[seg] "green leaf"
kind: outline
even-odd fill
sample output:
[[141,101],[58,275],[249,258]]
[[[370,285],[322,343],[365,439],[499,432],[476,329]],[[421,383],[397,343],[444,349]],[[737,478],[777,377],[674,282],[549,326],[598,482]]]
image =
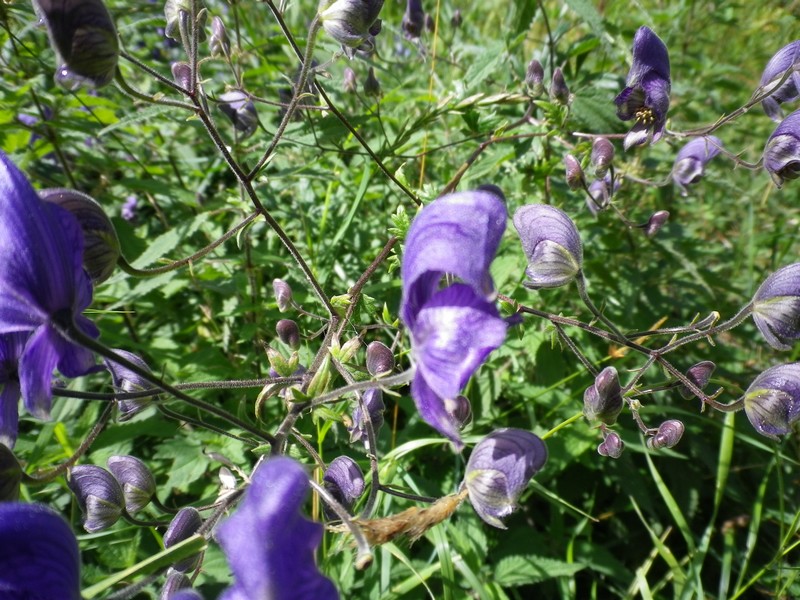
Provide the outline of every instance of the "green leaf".
[[500,560],[494,570],[494,579],[500,586],[516,586],[533,584],[557,577],[571,576],[584,569],[586,565],[579,563],[570,563],[550,558],[533,555],[513,555]]

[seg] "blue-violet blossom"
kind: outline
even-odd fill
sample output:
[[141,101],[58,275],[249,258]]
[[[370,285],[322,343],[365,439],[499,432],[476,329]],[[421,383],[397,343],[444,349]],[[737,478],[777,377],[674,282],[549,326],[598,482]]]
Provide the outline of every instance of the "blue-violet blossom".
[[[489,270],[505,228],[507,215],[501,192],[495,188],[444,195],[423,209],[414,220],[408,232],[401,270],[403,290],[400,314],[411,335],[416,372],[411,385],[412,396],[423,420],[453,442],[457,449],[463,448],[457,423],[448,407],[490,352],[500,346],[505,339],[507,324],[500,316],[493,300],[495,293]],[[439,288],[446,273],[457,277],[461,282]]]
[[778,350],[790,350],[795,340],[800,339],[800,263],[795,263],[784,267],[769,276],[762,284],[756,292],[753,299],[753,321],[770,346]]
[[311,598],[317,600],[329,600],[338,598],[338,594],[332,582],[320,573],[314,561],[314,551],[322,540],[323,526],[307,519],[300,512],[309,492],[308,475],[299,463],[287,457],[274,457],[259,464],[253,474],[251,483],[235,513],[220,525],[216,535],[223,548],[236,579],[236,583],[225,591],[221,600],[249,600],[264,598],[274,598],[284,600],[300,600]]
[[800,417],[800,363],[790,363],[772,367],[759,374],[744,393],[744,407],[746,415],[755,429],[764,436],[777,440],[779,435],[784,435],[790,433],[793,425]]
[[634,37],[632,65],[626,80],[626,87],[615,99],[618,117],[624,121],[635,119],[635,124],[625,138],[623,147],[627,150],[630,146],[659,141],[664,131],[669,106],[671,85],[670,76],[670,65],[668,51],[662,40],[650,28],[642,26],[638,29]]
[[[765,68],[760,81],[760,85],[763,91],[773,90],[773,84],[777,84],[783,77],[786,71],[800,65],[800,40],[796,40],[781,48],[770,60]],[[783,112],[779,104],[795,101],[800,95],[800,73],[793,69],[784,82],[774,89],[770,95],[762,101],[762,106],[765,112],[773,121],[780,122],[783,118]]]
[[722,143],[716,136],[707,136],[693,139],[683,146],[677,153],[673,167],[671,176],[680,189],[683,196],[688,195],[687,186],[698,182],[704,174],[705,166],[712,158],[719,154]]
[[581,270],[583,256],[581,239],[574,223],[563,211],[553,206],[541,204],[530,204],[518,208],[513,217],[513,223],[518,232],[524,252],[529,262],[526,273],[529,279],[524,285],[531,289],[560,287],[572,281]]
[[23,352],[29,336],[28,332],[13,332],[0,335],[0,385],[2,389],[0,393],[0,443],[10,448],[14,447],[16,441],[18,429],[18,406],[21,395],[18,368],[18,361]]
[[769,137],[763,153],[763,163],[778,189],[782,186],[785,180],[793,180],[800,177],[800,110],[792,113],[783,120]]

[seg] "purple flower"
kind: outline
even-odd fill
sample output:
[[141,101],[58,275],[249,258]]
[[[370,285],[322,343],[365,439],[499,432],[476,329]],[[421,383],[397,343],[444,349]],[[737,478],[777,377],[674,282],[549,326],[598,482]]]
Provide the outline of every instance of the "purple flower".
[[744,407],[746,415],[755,429],[762,435],[777,440],[779,435],[784,435],[790,433],[793,425],[800,417],[800,363],[791,363],[771,367],[756,377],[744,394]]
[[785,180],[793,180],[800,177],[800,110],[792,113],[783,120],[769,137],[763,153],[763,161],[764,167],[772,178],[776,186],[780,188]]
[[421,0],[407,0],[406,12],[404,14],[402,22],[402,27],[405,37],[410,40],[419,38],[423,29],[425,18],[425,14],[423,9]]
[[680,189],[683,196],[688,195],[687,186],[698,182],[704,174],[705,165],[714,157],[719,154],[722,143],[716,136],[710,136],[692,139],[680,149],[676,156],[672,171],[672,178]]
[[[193,507],[184,507],[176,513],[163,537],[163,541],[165,548],[169,548],[195,535],[203,524],[203,520],[198,510]],[[199,563],[201,555],[197,554],[183,559],[172,565],[173,570],[180,572],[186,572],[195,569]]]
[[549,205],[531,204],[520,207],[514,214],[513,221],[529,263],[526,272],[529,280],[523,284],[530,289],[559,287],[568,283],[578,275],[582,266],[582,245],[577,229],[572,221],[562,210]]
[[132,456],[126,455],[122,456],[111,456],[107,461],[108,468],[120,485],[124,495],[126,511],[130,514],[135,514],[149,504],[156,491],[156,485],[153,475],[145,464],[140,460]]
[[[463,447],[458,431],[458,424],[447,407],[490,353],[504,342],[507,326],[492,301],[495,292],[489,269],[505,228],[507,214],[500,190],[486,189],[450,194],[439,198],[422,210],[409,229],[402,265],[403,294],[400,314],[411,335],[416,373],[411,385],[412,396],[423,420],[453,442],[459,450]],[[461,282],[439,289],[445,273],[457,277]]]
[[71,529],[63,517],[44,505],[12,502],[2,502],[0,506],[0,596],[10,599],[45,599],[80,600],[80,561],[77,541]]
[[106,470],[94,465],[77,465],[70,470],[68,481],[68,485],[76,497],[84,517],[84,528],[87,532],[92,533],[105,529],[113,525],[122,515],[125,503],[123,491],[116,479]]
[[[711,361],[701,361],[692,366],[686,371],[685,375],[695,386],[701,390],[707,385],[716,367],[715,363]],[[682,397],[686,399],[693,397],[693,393],[682,383],[678,389]]]
[[504,428],[493,432],[481,440],[474,448],[467,464],[463,486],[467,488],[471,504],[481,518],[491,526],[506,529],[500,518],[508,515],[514,510],[517,500],[528,484],[529,480],[543,467],[547,458],[547,450],[543,441],[536,435],[528,431],[512,428]]
[[327,33],[346,48],[354,49],[360,47],[363,43],[371,47],[374,43],[374,25],[383,6],[385,0],[324,0],[320,3],[318,15],[324,29]]
[[615,179],[612,186],[610,174],[606,174],[603,178],[594,180],[588,187],[588,194],[585,198],[586,206],[595,218],[603,210],[608,207],[611,198],[620,186],[619,180]]
[[614,459],[616,459],[620,457],[624,449],[625,444],[617,433],[613,432],[609,432],[603,441],[598,445],[597,450],[598,454]]
[[650,29],[643,26],[638,29],[635,35],[633,45],[633,62],[626,80],[626,88],[616,97],[617,115],[623,121],[634,119],[636,123],[624,139],[624,148],[651,142],[658,142],[665,128],[667,111],[669,107],[671,85],[670,78],[670,63],[667,49],[662,40]]
[[[330,463],[323,476],[323,485],[330,493],[345,509],[349,511],[357,499],[363,494],[365,487],[365,481],[361,470],[357,464],[352,458],[345,456],[339,456]],[[326,510],[329,519],[337,518],[335,512]]]
[[[780,49],[769,61],[761,77],[760,86],[766,91],[783,78],[784,73],[789,69],[793,69],[800,61],[800,40],[796,40]],[[800,97],[800,73],[793,71],[785,81],[773,91],[771,95],[762,101],[762,106],[765,112],[773,121],[780,122],[783,117],[783,112],[780,108],[780,104],[794,101]]]
[[129,195],[126,199],[121,208],[120,214],[123,219],[131,223],[135,222],[137,218],[138,198],[134,195]]
[[14,447],[16,441],[18,429],[18,406],[21,395],[18,368],[18,363],[29,337],[27,332],[0,334],[0,385],[2,389],[0,393],[0,443],[10,448]]
[[256,131],[259,123],[258,117],[255,106],[248,94],[241,90],[232,90],[219,96],[219,108],[231,121],[236,131],[240,132],[242,139],[249,137]]
[[590,421],[597,420],[608,425],[613,425],[623,408],[623,400],[617,370],[613,367],[605,367],[598,375],[593,384],[586,389],[584,395],[584,414]]
[[19,373],[21,394],[27,410],[37,418],[48,418],[51,404],[51,377],[56,366],[65,377],[77,377],[96,370],[92,353],[68,340],[62,332],[76,325],[86,335],[97,338],[99,331],[81,312],[91,303],[92,291],[91,283],[82,265],[84,243],[80,227],[74,216],[59,206],[42,201],[24,176],[4,154],[0,154],[0,333],[27,332],[30,336],[19,359]]
[[656,450],[673,448],[681,439],[685,429],[684,424],[678,420],[671,419],[661,423],[652,437],[647,438],[646,444],[651,450]]
[[319,572],[314,561],[314,553],[322,538],[323,528],[321,524],[310,521],[303,516],[300,511],[307,498],[309,489],[308,476],[300,464],[288,457],[274,457],[257,466],[243,500],[234,514],[220,525],[216,535],[224,550],[236,579],[235,584],[224,593],[221,600],[249,600],[257,598],[306,599],[325,600],[338,598],[338,594],[332,582]]
[[[385,411],[385,405],[382,396],[382,391],[377,388],[372,388],[363,393],[363,401],[370,418],[373,429],[376,434],[384,422],[383,412]],[[352,416],[352,426],[348,428],[351,443],[358,441],[362,441],[368,445],[368,437],[364,415],[361,409],[360,403],[357,403]]]
[[369,374],[374,377],[386,375],[394,370],[395,366],[395,360],[392,351],[386,345],[379,341],[373,341],[367,346],[366,355],[366,367]]
[[[105,359],[105,367],[110,371],[114,388],[123,393],[130,393],[152,389],[153,385],[136,373],[118,363]],[[120,421],[126,421],[142,410],[152,402],[153,396],[138,398],[117,400]],[[144,369],[150,370],[146,363],[138,356],[125,350],[113,349],[114,353]]]
[[769,276],[758,289],[753,299],[753,321],[770,346],[778,350],[790,350],[794,341],[800,338],[800,263],[796,263],[784,267]]

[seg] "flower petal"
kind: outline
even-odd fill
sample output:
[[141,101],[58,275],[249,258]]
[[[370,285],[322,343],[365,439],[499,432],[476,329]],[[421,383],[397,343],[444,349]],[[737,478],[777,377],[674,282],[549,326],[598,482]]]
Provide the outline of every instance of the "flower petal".
[[423,375],[419,371],[411,382],[411,393],[420,416],[425,422],[451,441],[457,450],[461,451],[464,445],[460,437],[458,424],[453,414],[447,410],[445,399],[435,393],[427,383]]
[[47,326],[42,326],[34,332],[28,341],[19,362],[19,372],[22,396],[25,406],[29,413],[40,419],[49,419],[52,396],[51,385],[53,372],[59,359],[58,348],[61,342],[60,336]]

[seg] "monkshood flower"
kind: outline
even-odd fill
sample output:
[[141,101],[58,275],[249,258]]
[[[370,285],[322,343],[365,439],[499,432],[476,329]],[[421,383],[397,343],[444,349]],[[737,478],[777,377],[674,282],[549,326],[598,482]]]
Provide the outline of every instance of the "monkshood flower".
[[[193,507],[184,507],[176,513],[163,537],[164,548],[169,548],[189,538],[197,533],[203,523],[202,515]],[[192,570],[198,565],[201,555],[199,554],[183,559],[171,566],[175,571],[184,572]]]
[[391,373],[395,367],[395,361],[393,353],[386,345],[379,341],[373,341],[367,346],[366,355],[366,368],[370,375],[374,377]]
[[704,174],[706,164],[713,158],[719,154],[722,143],[716,136],[708,136],[693,139],[683,146],[679,151],[676,156],[671,175],[673,179],[680,189],[683,196],[688,196],[687,186],[698,182]]
[[624,140],[624,146],[626,150],[632,146],[658,141],[664,132],[669,105],[671,85],[670,78],[670,63],[667,49],[662,40],[650,29],[643,26],[638,29],[634,37],[632,65],[626,80],[626,87],[616,98],[617,116],[624,121],[635,119],[635,124]]
[[[385,410],[385,406],[382,396],[382,391],[377,388],[372,388],[363,393],[363,399],[364,405],[369,415],[373,430],[376,434],[384,422],[383,414]],[[348,431],[350,434],[350,442],[362,441],[368,444],[368,437],[364,415],[361,409],[360,403],[357,403],[352,416],[352,424]]]
[[[489,353],[501,345],[505,338],[507,326],[492,300],[495,294],[489,270],[505,228],[507,215],[501,192],[493,187],[442,196],[424,208],[409,227],[401,270],[403,288],[400,315],[411,335],[415,374],[411,386],[412,396],[423,420],[453,442],[459,450],[463,447],[455,420],[446,403],[455,398]],[[446,273],[456,277],[461,281],[440,289],[440,285]]]
[[755,429],[762,435],[777,440],[779,435],[784,435],[790,433],[794,424],[800,417],[800,363],[791,363],[772,367],[766,370],[756,377],[744,394],[744,407],[746,415]]
[[[363,494],[365,487],[365,481],[361,470],[358,465],[352,458],[345,456],[339,456],[330,463],[323,476],[323,486],[330,492],[331,496],[349,512],[356,500]],[[329,519],[336,519],[336,513],[324,506],[326,515]]]
[[278,308],[280,312],[285,312],[293,304],[293,296],[291,286],[285,281],[277,278],[273,280],[273,290]]
[[585,183],[585,178],[583,170],[577,159],[571,154],[564,154],[564,161],[567,186],[573,191],[584,187]]
[[[715,363],[711,361],[701,361],[688,369],[685,375],[695,386],[701,390],[707,385],[716,367]],[[692,398],[694,394],[682,383],[679,387],[679,393],[686,399]]]
[[219,96],[219,108],[231,121],[236,131],[238,131],[243,139],[248,137],[255,133],[259,123],[255,105],[246,93],[240,90],[232,90]]
[[530,480],[543,466],[547,459],[547,449],[543,441],[537,436],[529,431],[512,428],[504,428],[493,432],[481,440],[474,448],[467,464],[464,481],[462,485],[466,487],[470,501],[479,516],[488,524],[498,528],[506,529],[501,519],[515,510],[517,500],[528,484]]
[[784,267],[769,276],[758,289],[753,299],[753,321],[770,346],[778,350],[790,350],[794,342],[800,338],[800,263],[796,263]]
[[402,27],[405,37],[410,40],[417,39],[420,37],[424,25],[425,17],[425,13],[423,9],[421,0],[407,0],[407,5],[402,22]]
[[598,454],[611,458],[616,459],[620,457],[624,449],[625,444],[617,433],[613,432],[609,432],[603,441],[598,445],[597,450]]
[[593,142],[590,160],[591,165],[594,167],[594,173],[597,178],[603,178],[611,165],[615,154],[615,150],[613,145],[607,138],[601,137],[596,137]]
[[125,504],[123,491],[116,479],[106,470],[94,465],[77,465],[70,470],[68,480],[68,486],[75,495],[84,517],[83,527],[87,532],[92,533],[105,529],[115,524],[122,514]]
[[209,41],[209,47],[211,56],[223,55],[227,57],[230,53],[230,42],[223,20],[218,16],[212,17],[211,26],[212,32]]
[[0,393],[0,443],[9,448],[14,448],[18,431],[18,406],[21,395],[18,368],[18,363],[29,337],[28,332],[15,332],[11,333],[0,334],[0,385],[2,389]]
[[[112,375],[112,382],[115,389],[123,393],[129,393],[153,389],[153,385],[136,373],[118,363],[105,359],[105,365]],[[119,421],[126,421],[142,410],[152,402],[153,397],[144,397],[131,399],[118,399]],[[133,353],[120,349],[113,349],[114,353],[144,369],[150,370],[145,361]]]
[[597,420],[608,425],[614,424],[623,407],[623,400],[617,370],[613,367],[606,367],[596,377],[594,383],[585,390],[584,397],[584,406],[583,413],[590,421]]
[[58,61],[61,65],[57,68],[56,81],[71,87],[85,83],[98,87],[105,86],[113,80],[119,56],[119,44],[113,20],[102,0],[34,0],[34,7],[46,25],[51,43],[57,53]]
[[51,404],[51,379],[55,367],[66,377],[77,377],[96,370],[93,356],[90,351],[67,340],[61,331],[75,326],[90,337],[98,337],[98,329],[81,313],[92,301],[92,286],[82,264],[84,242],[80,226],[74,216],[59,206],[42,201],[21,172],[4,154],[0,153],[0,334],[16,332],[31,334],[19,359],[19,381],[22,398],[28,411],[38,418],[48,418]]
[[347,48],[354,49],[366,44],[372,44],[372,29],[384,4],[384,0],[321,0],[318,9],[318,16],[325,31],[337,41]]
[[793,180],[800,177],[800,110],[792,113],[783,120],[769,137],[763,153],[763,161],[764,167],[768,172],[776,185],[779,189],[786,180]]
[[652,214],[643,228],[644,233],[649,237],[654,236],[668,221],[670,214],[668,211],[661,210]]
[[[800,40],[796,40],[780,49],[769,61],[761,77],[760,86],[765,91],[772,88],[771,84],[775,84],[782,79],[787,69],[794,69],[800,62]],[[785,81],[771,93],[771,95],[762,101],[762,106],[765,112],[773,121],[780,122],[783,118],[783,112],[779,104],[796,101],[800,95],[800,73],[793,71]]]
[[575,278],[581,270],[583,257],[581,240],[576,227],[570,218],[563,211],[550,205],[538,204],[530,204],[518,208],[513,217],[514,225],[518,232],[524,252],[529,262],[526,272],[529,280],[524,283],[525,287],[533,289],[558,287],[567,284]]
[[298,325],[294,320],[288,319],[281,319],[276,324],[276,332],[280,340],[291,348],[295,350],[300,347],[300,333]]
[[62,516],[44,505],[3,501],[0,505],[0,595],[10,600],[37,599],[81,600],[80,585],[80,558],[77,540],[69,525]]
[[314,554],[323,536],[323,525],[307,520],[301,512],[310,488],[307,474],[299,463],[287,457],[275,457],[260,463],[254,471],[250,485],[235,513],[218,527],[216,535],[227,557],[235,578],[235,584],[224,592],[221,600],[247,600],[273,598],[329,600],[338,598],[338,594],[332,582],[321,574],[315,565]]
[[655,450],[671,448],[678,444],[684,432],[685,427],[681,421],[672,419],[664,422],[659,425],[656,432],[653,436],[648,438],[646,443],[649,448]]
[[585,202],[587,207],[593,216],[597,217],[598,214],[609,206],[611,198],[620,186],[618,179],[614,180],[613,185],[609,174],[606,174],[603,178],[594,180],[588,187],[588,194],[585,198]]
[[148,505],[156,491],[156,484],[153,476],[148,467],[140,460],[132,456],[125,455],[123,456],[111,456],[107,461],[108,468],[122,488],[126,511],[130,514],[134,514]]

